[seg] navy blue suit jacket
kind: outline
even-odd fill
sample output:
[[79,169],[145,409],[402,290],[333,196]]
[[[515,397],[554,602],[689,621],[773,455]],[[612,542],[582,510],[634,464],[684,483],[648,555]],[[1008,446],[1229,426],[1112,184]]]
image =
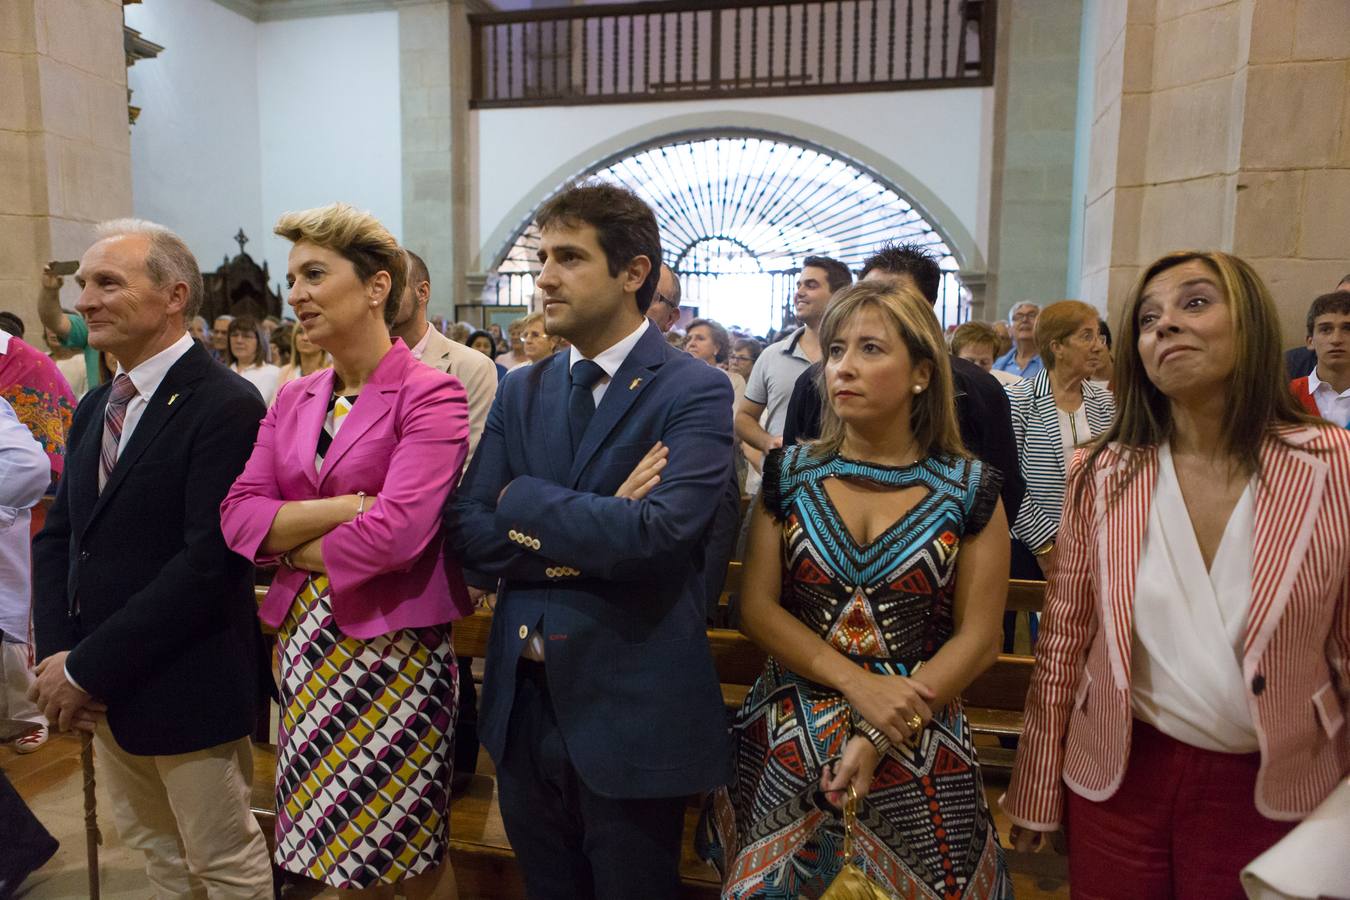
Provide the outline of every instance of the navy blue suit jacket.
[[[718,678],[707,641],[705,619],[705,560],[726,558],[708,545],[714,513],[732,475],[732,390],[725,374],[670,347],[656,328],[649,326],[609,384],[575,455],[571,455],[568,422],[569,352],[511,372],[498,391],[478,450],[460,488],[446,505],[447,546],[466,566],[501,579],[487,659],[479,726],[481,741],[499,762],[506,746],[518,658],[532,629],[539,628],[545,641],[549,691],[572,763],[591,791],[610,797],[653,798],[695,793],[727,782],[730,774],[730,744]],[[657,440],[669,446],[669,461],[655,490],[638,502],[612,496]]]

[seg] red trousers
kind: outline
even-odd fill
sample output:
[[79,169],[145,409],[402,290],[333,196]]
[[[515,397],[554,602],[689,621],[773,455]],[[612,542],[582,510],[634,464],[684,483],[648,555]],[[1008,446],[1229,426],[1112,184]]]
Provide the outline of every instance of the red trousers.
[[1067,814],[1071,897],[1080,900],[1245,900],[1238,875],[1244,866],[1275,843],[1298,823],[1268,820],[1255,809],[1254,800],[1260,754],[1227,754],[1197,748],[1176,740],[1135,719],[1127,771],[1118,792],[1104,802],[1088,801],[1068,789]]

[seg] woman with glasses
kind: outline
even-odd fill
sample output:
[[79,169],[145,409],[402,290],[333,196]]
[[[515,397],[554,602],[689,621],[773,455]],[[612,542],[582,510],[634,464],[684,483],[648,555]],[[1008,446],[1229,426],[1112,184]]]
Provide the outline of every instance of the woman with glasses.
[[1007,387],[1021,472],[1026,484],[1026,493],[1013,525],[1012,577],[1039,579],[1048,576],[1053,565],[1055,540],[1059,525],[1068,468],[1074,448],[1108,429],[1116,411],[1112,395],[1105,387],[1090,380],[1105,349],[1098,328],[1097,309],[1077,301],[1060,301],[1041,310],[1035,322],[1036,349],[1045,369],[1035,376]]
[[748,379],[755,363],[763,349],[763,345],[752,339],[743,338],[734,341],[727,362],[728,370],[739,375],[744,379]]

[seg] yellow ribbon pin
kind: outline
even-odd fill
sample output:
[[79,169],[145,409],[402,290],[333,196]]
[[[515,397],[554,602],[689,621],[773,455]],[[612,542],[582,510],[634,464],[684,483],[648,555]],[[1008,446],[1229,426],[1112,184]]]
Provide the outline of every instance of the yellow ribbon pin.
[[173,393],[168,400],[166,405],[172,405],[179,395],[178,393]]
[[629,389],[630,391],[634,390],[639,386],[643,379],[640,377],[634,378],[630,384]]

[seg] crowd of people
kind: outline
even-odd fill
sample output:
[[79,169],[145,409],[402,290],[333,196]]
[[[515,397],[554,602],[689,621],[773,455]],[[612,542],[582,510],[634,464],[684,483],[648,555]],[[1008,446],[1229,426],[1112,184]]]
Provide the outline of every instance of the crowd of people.
[[[50,728],[90,732],[114,823],[160,896],[271,897],[273,867],[342,890],[457,897],[447,846],[456,772],[472,771],[480,740],[493,760],[502,819],[530,898],[675,898],[687,801],[704,798],[696,850],[720,872],[726,898],[832,897],[851,884],[885,896],[1012,897],[1012,886],[961,695],[1016,639],[1018,623],[1004,612],[1009,577],[1047,580],[1044,616],[1029,621],[1037,659],[1004,811],[1013,824],[1007,846],[1030,851],[1067,823],[1070,885],[1088,897],[1242,897],[1238,873],[1320,805],[1350,769],[1350,278],[1310,305],[1305,353],[1283,355],[1274,301],[1250,264],[1222,252],[1173,252],[1147,266],[1124,301],[1115,340],[1095,308],[1073,300],[1015,304],[1006,323],[966,322],[945,334],[933,311],[942,271],[921,246],[883,245],[857,271],[822,254],[803,258],[789,327],[763,339],[686,311],[651,209],[626,188],[592,181],[564,189],[538,212],[540,309],[505,328],[428,320],[432,285],[426,264],[370,215],[341,204],[282,215],[291,322],[199,315],[203,282],[192,252],[172,231],[137,219],[105,223],[79,263],[75,310],[60,309],[61,276],[48,267],[39,308],[48,355],[25,343],[18,317],[0,313],[0,592],[6,717],[31,721],[19,752],[41,748]],[[708,640],[729,559],[745,561],[733,620],[769,656],[764,670],[729,721]],[[251,740],[258,708],[279,703],[274,851],[250,813]],[[56,845],[0,776],[0,816],[19,838],[0,850],[0,893],[50,856]],[[452,645],[453,624],[483,604],[494,610],[481,699]],[[56,493],[34,538],[30,512],[51,486]],[[266,655],[258,620],[277,633],[275,658]],[[258,569],[272,572],[261,606],[253,598]]]

